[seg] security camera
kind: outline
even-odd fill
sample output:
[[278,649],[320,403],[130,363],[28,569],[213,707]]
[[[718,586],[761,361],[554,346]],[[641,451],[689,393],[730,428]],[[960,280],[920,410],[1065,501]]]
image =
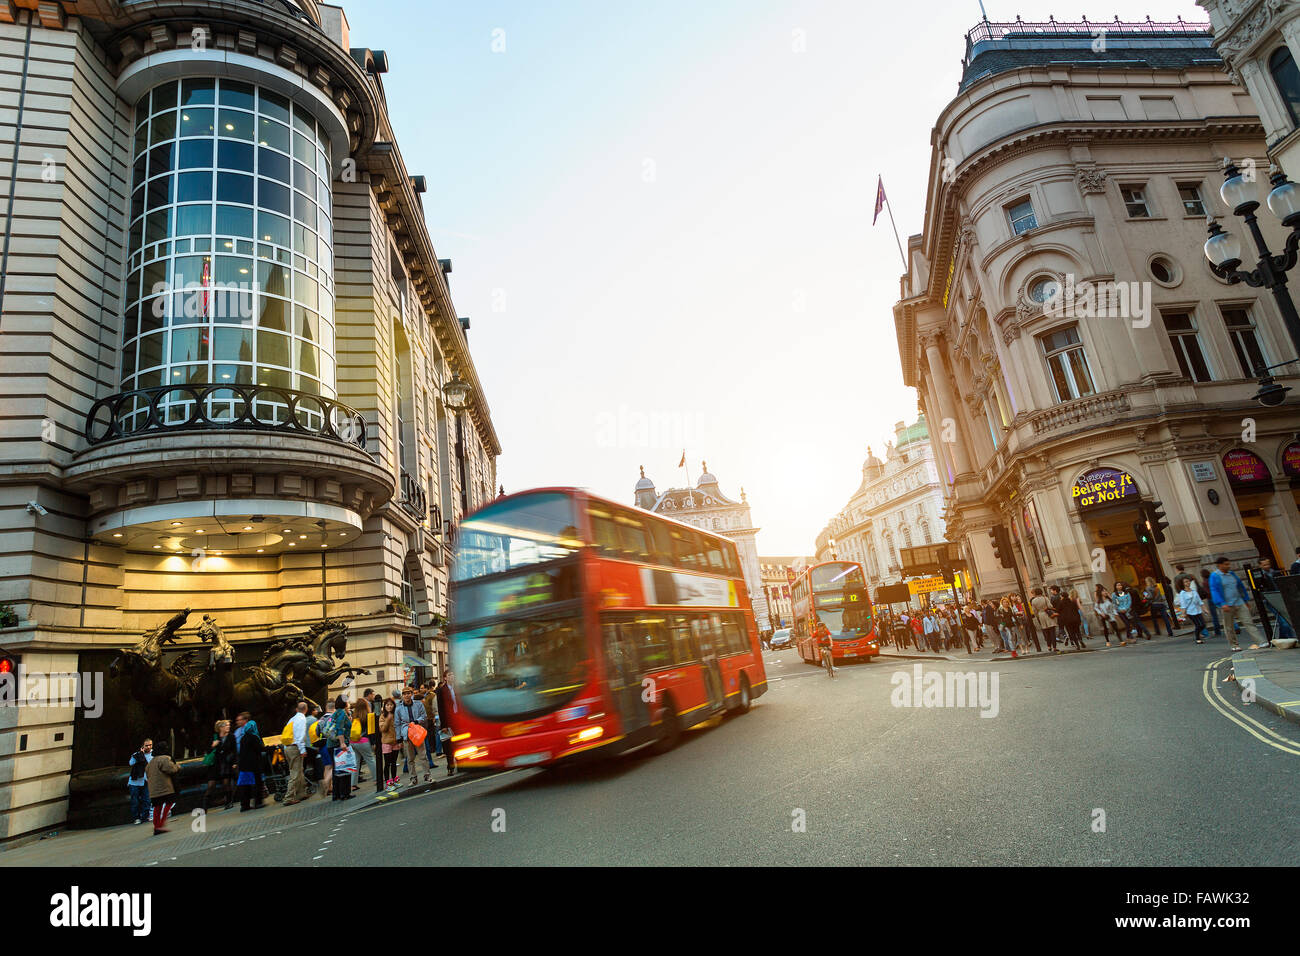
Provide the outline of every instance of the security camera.
[[33,500],[27,503],[26,508],[27,512],[31,514],[36,514],[42,516],[46,516],[48,513],[47,509],[42,506],[37,502]]

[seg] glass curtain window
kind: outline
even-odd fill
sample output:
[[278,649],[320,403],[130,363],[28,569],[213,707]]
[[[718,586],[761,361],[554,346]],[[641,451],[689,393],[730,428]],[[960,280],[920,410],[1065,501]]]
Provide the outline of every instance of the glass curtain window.
[[[123,391],[178,384],[256,384],[336,397],[332,257],[330,146],[312,116],[282,96],[254,85],[229,79],[193,78],[163,83],[144,95],[136,104],[121,380]],[[236,413],[237,393],[216,393],[204,413],[216,418]],[[170,419],[182,420],[192,396],[186,391],[167,394],[162,405],[178,404]],[[274,418],[287,408],[284,397],[262,393]]]

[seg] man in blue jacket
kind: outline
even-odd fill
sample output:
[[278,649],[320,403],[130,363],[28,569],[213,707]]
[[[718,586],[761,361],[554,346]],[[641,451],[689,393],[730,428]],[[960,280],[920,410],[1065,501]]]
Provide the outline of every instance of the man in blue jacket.
[[[423,757],[424,748],[415,746],[409,738],[409,729],[412,724],[418,724],[427,730],[428,726],[427,712],[422,701],[414,699],[414,689],[409,686],[403,688],[401,701],[396,705],[394,727],[399,742],[403,750],[410,774],[410,785],[414,786],[419,782],[418,759]],[[429,783],[432,779],[431,770],[426,757],[425,762],[424,780]]]
[[1216,560],[1216,571],[1211,574],[1209,579],[1211,599],[1218,608],[1225,632],[1234,651],[1242,650],[1237,642],[1234,624],[1239,622],[1242,628],[1249,631],[1255,644],[1263,643],[1254,628],[1251,618],[1248,602],[1250,594],[1244,583],[1231,569],[1231,563],[1227,557],[1222,556]]

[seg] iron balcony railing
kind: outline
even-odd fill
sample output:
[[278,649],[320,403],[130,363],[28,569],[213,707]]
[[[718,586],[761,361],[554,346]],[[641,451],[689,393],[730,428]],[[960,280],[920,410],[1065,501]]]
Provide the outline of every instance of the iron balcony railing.
[[1090,21],[1085,17],[1078,21],[1059,21],[1052,17],[1045,21],[1027,21],[1018,17],[1013,21],[992,21],[985,19],[978,22],[966,35],[968,45],[988,40],[1012,38],[1082,36],[1090,37],[1102,31],[1115,35],[1142,35],[1165,36],[1190,34],[1197,35],[1209,33],[1211,29],[1209,22],[1188,22],[1179,17],[1174,21],[1153,21],[1149,16],[1143,21],[1126,21],[1117,16],[1112,20]]
[[247,429],[295,433],[344,443],[366,450],[366,423],[362,414],[334,399],[275,386],[216,384],[188,384],[127,391],[98,400],[87,413],[84,435],[91,447],[115,439],[167,432],[220,429]]
[[422,522],[426,520],[428,516],[427,494],[416,479],[403,468],[400,474],[401,495],[400,504],[402,508]]

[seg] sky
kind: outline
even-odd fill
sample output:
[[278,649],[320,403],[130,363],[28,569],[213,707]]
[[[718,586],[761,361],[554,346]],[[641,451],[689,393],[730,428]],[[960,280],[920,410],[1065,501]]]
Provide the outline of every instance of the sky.
[[[458,313],[471,319],[470,346],[503,449],[497,475],[509,493],[544,485],[576,485],[630,504],[640,465],[661,491],[686,484],[683,450],[694,482],[705,460],[725,494],[747,493],[761,554],[812,554],[815,536],[857,490],[868,445],[881,455],[898,422],[917,418],[916,392],[902,385],[892,313],[904,265],[886,212],[872,225],[877,176],[882,176],[901,240],[921,229],[933,122],[956,93],[966,33],[981,17],[977,0],[892,4],[863,0],[596,0],[343,0],[354,46],[386,50],[390,63],[384,89],[400,147],[411,174],[427,176],[426,219],[437,254],[454,262],[449,284]],[[1192,1],[1147,0],[1142,7],[1088,11],[1089,20],[1206,19]],[[985,0],[990,20],[1074,19],[1081,12],[1031,0]]]

